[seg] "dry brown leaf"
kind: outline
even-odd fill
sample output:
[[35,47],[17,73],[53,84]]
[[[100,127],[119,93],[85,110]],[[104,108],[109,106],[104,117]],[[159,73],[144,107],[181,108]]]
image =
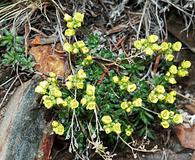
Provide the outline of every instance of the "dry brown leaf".
[[117,33],[127,28],[128,26],[129,25],[120,24],[116,26],[107,31],[107,35],[114,34],[112,33]]
[[[65,77],[63,76],[67,77],[70,73],[71,72],[70,69],[68,62],[63,56],[63,54],[58,54],[60,53],[55,51],[54,52],[52,55],[52,49],[51,45],[42,45],[40,46],[36,46],[31,48],[29,52],[35,58],[36,64],[35,69],[36,69],[40,72],[45,73],[43,74],[48,74],[49,72],[53,72],[57,74],[58,76]],[[62,52],[62,48],[58,46],[61,46],[58,43],[56,48],[59,52],[60,49]]]
[[177,125],[175,129],[176,133],[176,134],[182,146],[186,148],[195,149],[195,125],[190,128],[188,128],[183,125],[178,125],[178,127]]
[[185,104],[185,108],[190,112],[188,113],[195,114],[195,104],[193,103],[189,103],[191,104]]

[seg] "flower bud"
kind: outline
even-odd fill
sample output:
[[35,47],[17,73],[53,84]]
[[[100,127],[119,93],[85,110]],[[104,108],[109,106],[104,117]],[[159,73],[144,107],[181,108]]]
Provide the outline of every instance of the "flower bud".
[[183,122],[183,118],[181,114],[175,114],[173,118],[173,122],[177,124],[179,124]]
[[172,74],[177,74],[177,66],[173,65],[171,65],[170,69],[169,67],[169,72]]
[[172,45],[172,49],[175,51],[180,51],[182,46],[182,43],[180,42],[176,42]]
[[73,18],[75,21],[79,22],[83,22],[84,18],[84,14],[79,12],[75,12]]
[[73,36],[74,36],[76,32],[74,29],[66,29],[65,32],[65,36],[70,36],[68,37]]
[[181,63],[181,67],[185,69],[187,69],[191,67],[191,62],[189,61],[185,61],[185,60]]
[[161,124],[163,128],[169,128],[169,126],[170,126],[168,121],[162,121]]
[[64,18],[64,20],[68,22],[72,21],[72,18],[69,14],[65,13]]
[[158,38],[158,36],[156,35],[152,35],[148,36],[148,42],[153,43],[157,42]]
[[113,78],[112,76],[112,80],[114,83],[118,83],[119,81],[119,77],[118,76],[114,76]]
[[73,51],[73,47],[70,43],[66,42],[65,44],[64,42],[63,48],[65,51],[69,53]]

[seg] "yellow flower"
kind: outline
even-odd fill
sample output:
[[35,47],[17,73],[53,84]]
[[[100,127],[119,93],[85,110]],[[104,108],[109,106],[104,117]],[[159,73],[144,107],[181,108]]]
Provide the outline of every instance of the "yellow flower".
[[56,133],[54,134],[63,135],[64,133],[64,126],[61,124],[57,125],[59,126],[53,128],[53,131]]
[[172,84],[176,84],[177,82],[174,77],[170,77],[169,79],[168,77],[168,82]]
[[87,95],[91,96],[95,95],[95,86],[88,84],[86,90]]
[[121,82],[126,83],[129,81],[129,77],[125,76],[123,76],[121,80]]
[[75,22],[74,24],[74,28],[78,28],[81,27],[81,22]]
[[168,71],[166,74],[167,77],[170,77],[171,75],[170,71],[169,73]]
[[42,100],[49,99],[49,96],[48,95],[44,95],[42,98]]
[[167,94],[166,98],[165,99],[166,102],[172,104],[175,102],[176,98],[170,94]]
[[172,49],[175,51],[180,51],[182,46],[182,43],[180,42],[176,42],[172,45]]
[[158,51],[162,48],[157,44],[155,43],[154,45],[153,43],[151,49],[156,52],[157,51]]
[[72,81],[73,81],[75,77],[73,75],[69,75],[67,78],[67,80]]
[[81,82],[76,82],[76,88],[79,89],[83,89],[84,85],[83,81],[79,81]]
[[90,61],[94,60],[93,59],[91,55],[88,55],[86,58],[86,60]]
[[140,98],[135,99],[132,103],[133,105],[133,106],[137,107],[141,107],[142,105],[142,99]]
[[165,89],[164,86],[160,85],[157,85],[155,89],[156,92],[161,94],[165,93]]
[[71,81],[67,81],[65,85],[66,85],[66,86],[69,90],[73,88],[73,83]]
[[169,128],[169,126],[170,126],[168,121],[162,121],[161,124],[163,128]]
[[72,21],[72,17],[66,13],[65,12],[64,19],[64,20],[68,22],[71,21]]
[[112,131],[110,127],[104,127],[104,129],[107,135],[108,134],[112,132]]
[[57,97],[61,97],[62,96],[62,92],[57,88],[55,87],[51,89],[50,90],[51,95],[57,98]]
[[50,77],[46,80],[48,80],[48,82],[55,84],[57,83],[57,78],[55,77],[56,78],[52,77],[53,78]]
[[92,101],[88,103],[86,107],[86,109],[90,110],[94,110],[96,106],[96,103],[93,101]]
[[127,90],[129,93],[135,91],[137,87],[135,84],[128,84],[127,89]]
[[74,22],[70,21],[72,22],[67,22],[67,27],[71,29],[74,28]]
[[68,37],[73,36],[74,36],[76,32],[74,29],[66,29],[65,32],[65,36],[70,36]]
[[177,92],[174,90],[168,93],[171,94],[169,95],[176,96]]
[[150,93],[148,97],[148,100],[153,103],[157,103],[158,102],[158,98],[157,95],[153,94],[155,93]]
[[45,79],[43,82],[42,80],[39,84],[42,88],[47,89],[49,85],[49,84]]
[[48,99],[44,99],[46,100],[43,100],[43,103],[46,108],[49,109],[54,105],[52,100]]
[[118,121],[116,124],[115,122],[113,126],[112,127],[113,131],[117,134],[120,134],[121,132],[121,125]]
[[73,99],[70,101],[70,105],[71,109],[75,109],[79,106],[79,102],[75,99]]
[[65,100],[63,100],[62,106],[65,107],[68,105],[67,101]]
[[136,40],[135,42],[134,40],[134,47],[139,50],[140,49],[142,48],[142,42],[140,40]]
[[140,41],[142,45],[148,41],[145,39],[140,39]]
[[129,108],[126,108],[126,112],[128,112],[128,113],[132,111],[131,107],[127,107]]
[[108,115],[104,115],[101,120],[103,120],[101,121],[105,124],[109,124],[112,123],[112,120],[110,116]]
[[60,123],[54,120],[52,123],[52,127],[54,128],[58,126],[59,124]]
[[170,111],[170,118],[174,118],[173,117],[175,113],[172,111]]
[[69,53],[73,51],[73,47],[70,43],[66,42],[65,44],[64,42],[63,48],[65,51]]
[[177,70],[178,72],[177,67],[178,66],[172,65],[171,65],[169,69],[169,72],[172,74],[177,74]]
[[59,105],[63,104],[64,100],[61,98],[57,98],[56,100],[56,104]]
[[82,47],[81,50],[81,51],[83,54],[87,54],[89,51],[90,50],[86,47]]
[[161,110],[160,116],[161,118],[166,120],[169,119],[170,113],[168,110],[163,110],[162,112]]
[[79,53],[79,49],[78,48],[74,48],[72,52],[75,54]]
[[85,45],[84,41],[80,40],[82,41],[77,41],[75,45],[77,46],[75,47],[81,48],[85,47]]
[[173,61],[174,57],[174,55],[172,54],[165,54],[165,59],[168,61]]
[[114,83],[118,83],[119,81],[119,77],[118,76],[114,76],[113,78],[112,76],[112,80]]
[[146,54],[152,56],[152,54],[155,52],[149,47],[147,47],[144,51]]
[[121,103],[121,108],[125,110],[125,109],[129,108],[127,107],[129,106],[127,101],[125,101]]
[[160,101],[164,100],[165,98],[166,97],[162,94],[158,94],[157,96]]
[[177,124],[179,124],[183,122],[183,118],[181,114],[175,114],[173,118],[173,122]]
[[158,36],[156,35],[150,35],[149,37],[148,35],[148,40],[150,43],[154,43],[158,40]]
[[180,77],[184,77],[188,75],[189,74],[187,70],[185,69],[179,69],[178,72],[178,76]]
[[191,62],[189,61],[184,61],[186,60],[182,61],[181,66],[182,68],[187,69],[191,67]]
[[77,74],[79,79],[83,79],[87,78],[87,76],[83,69],[80,69]]
[[132,130],[131,126],[127,126],[127,129],[126,127],[125,132],[126,136],[131,136],[133,132],[133,128]]
[[49,75],[51,78],[56,78],[57,76],[54,72],[50,72]]
[[75,12],[73,16],[73,19],[78,22],[83,22],[84,18],[84,14],[79,12]]
[[161,49],[162,51],[166,51],[169,47],[168,43],[166,42],[162,42],[161,45]]
[[35,88],[35,93],[41,94],[45,94],[46,92],[46,90],[42,87],[39,85]]
[[81,101],[80,101],[82,106],[83,106],[87,103],[87,99],[86,98],[82,98]]

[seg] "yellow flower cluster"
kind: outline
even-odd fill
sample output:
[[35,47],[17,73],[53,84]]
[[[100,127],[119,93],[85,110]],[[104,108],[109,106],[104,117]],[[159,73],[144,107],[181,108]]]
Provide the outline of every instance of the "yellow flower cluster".
[[128,125],[125,130],[126,137],[127,136],[131,136],[133,132],[133,130],[132,126]]
[[56,104],[57,104],[57,100],[62,97],[62,92],[61,92],[59,87],[57,86],[57,82],[58,83],[56,74],[51,72],[49,75],[50,76],[47,80],[41,81],[37,87],[36,86],[35,91],[36,93],[44,95],[42,98],[44,106],[48,109],[49,109]]
[[176,90],[175,92],[174,90],[166,94],[165,101],[170,104],[173,104],[175,102],[176,98]]
[[87,66],[93,63],[93,59],[91,55],[88,55],[82,62],[83,67],[84,66]]
[[127,112],[129,112],[127,113],[131,112],[134,107],[141,107],[142,105],[142,99],[140,98],[138,98],[132,101],[123,101],[121,104],[121,108]]
[[175,76],[178,75],[180,77],[184,77],[188,75],[188,71],[187,68],[188,70],[191,66],[191,62],[189,61],[184,61],[186,60],[182,61],[181,65],[177,68],[177,66],[173,65],[170,66],[169,70],[166,74],[166,77],[165,77],[168,82],[172,84],[176,84],[177,83],[175,79]]
[[95,97],[95,86],[88,84],[86,88],[86,95],[84,95],[84,96],[81,100],[81,102],[82,106],[86,105],[86,109],[89,110],[94,110],[96,106]]
[[185,61],[185,60],[181,62],[181,64],[178,68],[178,76],[180,77],[184,77],[188,75],[189,74],[187,68],[188,70],[191,66],[191,62],[189,61]]
[[165,99],[165,90],[164,86],[160,85],[157,85],[150,93],[148,97],[148,101],[152,103],[158,103],[156,102],[161,101]]
[[104,125],[104,127],[103,127],[107,135],[108,134],[112,132],[116,132],[114,133],[119,134],[121,133],[121,124],[118,122],[112,122],[112,118],[108,115],[106,115],[101,118],[103,119],[101,119]]
[[65,100],[67,103],[66,102],[67,106],[67,107],[71,108],[73,110],[77,108],[78,108],[79,104],[79,102],[75,99],[69,96],[69,98],[68,96]]
[[75,28],[76,29],[80,27],[81,27],[81,23],[83,22],[84,18],[84,14],[79,12],[75,12],[73,16],[73,17],[66,13],[64,16],[64,20],[68,23],[67,24],[68,29],[66,29],[65,34],[65,36],[74,36],[76,32]]
[[70,75],[68,76],[66,84],[65,84],[66,86],[69,90],[75,87],[75,88],[79,89],[83,89],[84,85],[84,82],[87,77],[87,76],[83,69],[81,69],[77,72],[78,73],[74,75]]
[[152,53],[158,52],[160,54],[164,54],[167,61],[172,61],[174,58],[173,52],[177,52],[181,50],[182,45],[181,42],[176,42],[172,44],[172,43],[163,42],[160,44],[156,43],[158,40],[158,36],[156,35],[151,35],[146,39],[142,39],[134,41],[134,45],[136,49],[141,50],[142,50],[148,55],[152,56],[154,54]]
[[160,51],[160,46],[156,43],[154,43],[158,41],[158,36],[156,35],[151,35],[146,39],[142,39],[134,41],[134,45],[136,49],[141,50],[142,50],[148,55],[152,56],[154,52],[158,51],[159,49]]
[[55,134],[62,135],[64,134],[64,127],[61,123],[57,121],[53,121],[52,123],[52,127]]
[[181,114],[177,114],[176,112],[176,114],[172,111],[164,110],[159,114],[159,118],[160,117],[162,121],[161,122],[162,127],[164,128],[168,128],[172,123],[179,124],[183,122],[183,118]]
[[136,90],[137,87],[136,84],[132,83],[129,81],[129,77],[125,76],[123,76],[120,80],[118,76],[114,76],[113,78],[112,76],[112,81],[117,84],[118,84],[121,90],[126,90],[130,93]]
[[85,54],[89,53],[89,49],[84,42],[85,41],[79,40],[81,41],[77,41],[72,44],[71,44],[67,42],[64,43],[63,48],[66,52],[74,54],[76,54],[80,53]]
[[176,91],[172,91],[168,93],[165,92],[165,90],[164,86],[160,85],[157,85],[155,89],[151,91],[151,92],[148,97],[148,101],[152,103],[157,103],[159,101],[163,101],[163,100],[168,103],[173,104],[175,101],[176,99],[175,95],[176,97]]
[[173,61],[174,57],[173,52],[177,52],[181,50],[182,44],[181,42],[176,42],[172,44],[173,43],[162,42],[161,45],[161,51],[159,51],[165,55],[165,59],[168,61]]

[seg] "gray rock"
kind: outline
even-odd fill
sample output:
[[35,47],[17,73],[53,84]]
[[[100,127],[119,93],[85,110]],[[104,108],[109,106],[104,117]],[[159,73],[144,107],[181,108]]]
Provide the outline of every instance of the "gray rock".
[[28,81],[18,88],[15,93],[10,99],[6,107],[7,107],[6,112],[3,118],[0,123],[0,160],[34,160],[37,154],[40,142],[42,138],[44,128],[46,127],[46,123],[44,119],[44,112],[40,109],[36,109],[38,105],[37,102],[38,96],[34,92],[35,85],[34,81]]
[[168,149],[165,149],[165,150],[150,154],[146,155],[142,155],[144,156],[140,157],[140,160],[191,160],[192,154],[193,153],[183,153],[177,154],[174,152]]

